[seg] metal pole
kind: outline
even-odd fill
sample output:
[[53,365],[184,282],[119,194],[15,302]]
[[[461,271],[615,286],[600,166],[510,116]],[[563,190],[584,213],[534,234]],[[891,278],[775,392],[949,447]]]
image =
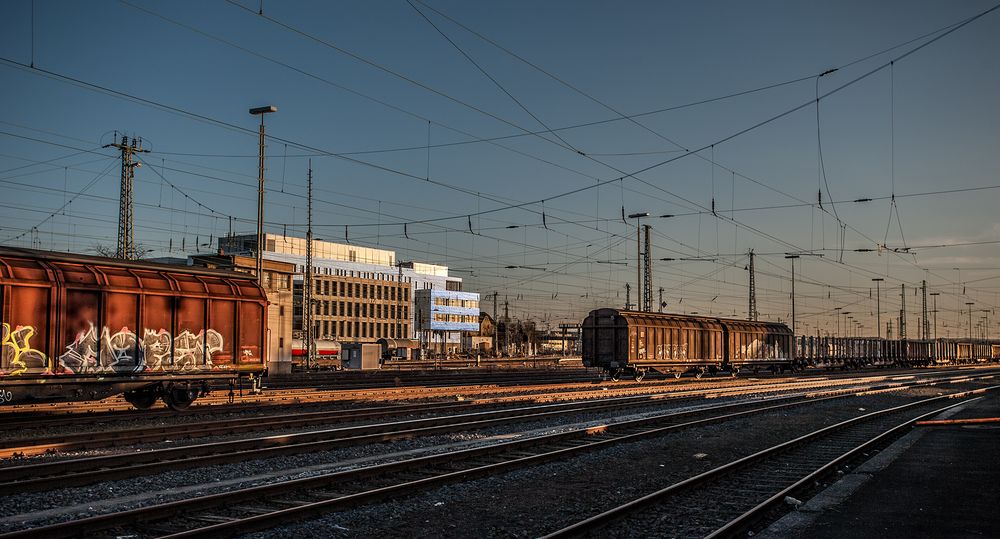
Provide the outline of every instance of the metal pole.
[[[307,356],[306,357],[306,370],[310,369],[315,359],[315,343],[313,313],[313,243],[312,220],[312,179],[311,160],[310,158],[307,179],[307,232],[306,236],[307,246],[307,263],[303,298],[305,311]],[[258,256],[258,264],[263,262]]]
[[936,341],[937,337],[937,314],[938,310],[936,304],[937,296],[941,294],[938,292],[933,292],[929,294],[933,297],[934,328],[933,337]]
[[972,327],[971,320],[972,306],[975,302],[966,302],[966,304],[969,308],[969,337],[970,343],[972,340]]
[[628,218],[635,218],[637,222],[636,226],[637,234],[637,257],[636,261],[637,271],[637,295],[636,310],[641,310],[641,305],[643,294],[643,278],[642,247],[641,218],[649,216],[648,212],[628,214]]
[[259,284],[262,280],[262,253],[265,246],[263,229],[264,207],[265,155],[265,132],[264,115],[278,111],[276,106],[268,106],[252,108],[248,111],[252,115],[258,115],[261,117],[259,129],[259,145],[258,178],[257,230],[256,263],[256,276]]
[[794,263],[794,259],[792,259],[791,264],[791,303],[792,325],[792,331],[794,336],[796,330],[796,323],[795,300],[795,286]]
[[877,302],[876,313],[877,320],[876,329],[876,338],[881,336],[880,308],[880,283],[885,279],[881,278],[873,278],[872,280],[876,282],[877,291],[876,294],[876,304]]
[[641,310],[640,303],[641,305],[642,291],[642,271],[641,248],[641,238],[640,225],[641,219],[637,217],[637,289],[636,287],[637,295],[636,310]]
[[[257,241],[255,265],[258,283],[262,282],[262,253],[264,245],[263,224],[264,184],[265,148],[265,132],[264,115],[260,114],[261,120],[259,128],[259,150],[258,173],[258,190],[257,213]],[[310,327],[307,331],[311,331]]]
[[791,306],[792,330],[793,336],[796,332],[796,320],[795,297],[795,284],[794,261],[795,259],[799,258],[799,255],[786,255],[785,258],[791,260]]

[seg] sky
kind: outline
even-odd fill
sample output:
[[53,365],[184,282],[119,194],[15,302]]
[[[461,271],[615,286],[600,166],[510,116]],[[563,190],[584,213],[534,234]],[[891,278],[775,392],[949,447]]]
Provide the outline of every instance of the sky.
[[759,318],[791,322],[793,262],[797,333],[872,335],[891,321],[896,336],[904,286],[908,337],[917,337],[924,280],[941,337],[988,331],[1000,336],[1000,217],[1000,106],[1000,9],[988,2],[466,2],[449,0],[326,2],[196,1],[184,2],[11,0],[0,23],[0,244],[93,254],[116,245],[121,155],[105,146],[123,135],[143,139],[135,181],[135,237],[148,258],[214,251],[218,236],[256,231],[258,120],[247,109],[272,104],[279,110],[267,116],[265,231],[304,237],[307,218],[306,183],[310,162],[314,186],[313,225],[316,238],[395,250],[400,258],[448,265],[490,312],[494,293],[513,315],[548,327],[579,322],[591,308],[625,306],[627,284],[636,303],[636,221],[622,215],[650,213],[653,310],[682,313],[745,318],[748,310],[748,252],[753,249]]

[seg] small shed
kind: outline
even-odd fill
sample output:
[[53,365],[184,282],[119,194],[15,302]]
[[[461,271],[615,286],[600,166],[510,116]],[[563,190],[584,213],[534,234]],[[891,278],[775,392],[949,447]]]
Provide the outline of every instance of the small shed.
[[381,368],[381,348],[378,344],[370,343],[347,343],[342,345],[341,354],[342,365],[344,369],[361,370],[376,370]]
[[416,351],[419,349],[419,343],[411,339],[403,339],[381,338],[376,342],[381,348],[381,355],[384,360],[405,360],[418,359]]

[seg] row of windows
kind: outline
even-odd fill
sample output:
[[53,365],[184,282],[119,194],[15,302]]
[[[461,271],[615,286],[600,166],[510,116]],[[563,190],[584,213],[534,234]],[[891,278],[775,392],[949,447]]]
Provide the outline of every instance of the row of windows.
[[[412,283],[412,277],[402,276],[395,274],[380,272],[368,272],[338,269],[328,267],[316,266],[312,269],[315,276],[335,276],[350,277],[393,282],[398,282],[401,277],[403,283]],[[298,273],[305,275],[306,269],[304,265],[298,265],[297,268]]]
[[448,322],[471,323],[479,323],[479,316],[462,315],[434,313],[434,321],[439,322]]
[[409,301],[409,288],[402,286],[379,285],[360,283],[324,280],[315,281],[315,294],[326,295],[390,300],[391,301]]
[[434,304],[438,306],[455,307],[472,308],[479,309],[479,300],[468,300],[440,297],[436,297],[434,300]]
[[314,305],[314,314],[318,315],[358,317],[364,318],[369,317],[376,318],[409,319],[409,306],[405,305],[356,303],[352,302],[317,300]]
[[409,338],[409,324],[381,323],[377,322],[339,321],[325,320],[316,322],[316,333],[320,336],[326,336],[334,339],[341,338]]

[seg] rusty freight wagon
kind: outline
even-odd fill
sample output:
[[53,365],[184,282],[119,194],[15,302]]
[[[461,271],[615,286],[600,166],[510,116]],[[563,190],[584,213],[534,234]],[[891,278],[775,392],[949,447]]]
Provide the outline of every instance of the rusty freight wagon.
[[758,369],[764,367],[776,370],[794,367],[792,333],[785,324],[696,316],[629,311],[609,308],[593,310],[583,323],[583,362],[585,366],[603,368],[614,380],[626,374],[640,381],[650,369],[679,376],[685,372],[693,372],[698,376],[706,372],[727,371],[734,375],[742,368]]
[[0,321],[2,325],[2,353],[0,357],[0,405],[33,401],[98,399],[121,392],[137,409],[150,408],[159,397],[173,409],[186,409],[198,396],[207,392],[210,383],[260,375],[265,364],[266,296],[251,275],[230,272],[22,249],[0,248]]

